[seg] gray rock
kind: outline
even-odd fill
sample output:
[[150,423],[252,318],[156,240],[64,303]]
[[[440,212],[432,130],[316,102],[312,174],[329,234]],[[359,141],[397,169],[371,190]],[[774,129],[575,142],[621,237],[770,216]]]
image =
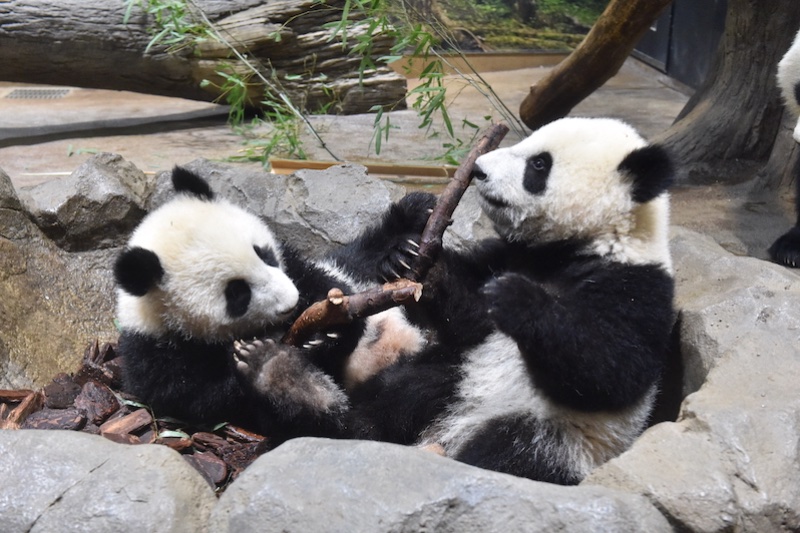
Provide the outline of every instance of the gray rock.
[[21,192],[21,199],[38,227],[59,246],[68,251],[80,251],[104,248],[121,245],[130,231],[135,227],[144,215],[144,205],[152,185],[152,179],[117,154],[101,153],[89,159],[66,179],[48,181]]
[[98,436],[65,431],[21,430],[17,431],[0,431],[0,516],[0,531],[8,533],[70,531],[97,532],[192,532],[205,531],[208,517],[217,500],[207,483],[179,454],[163,446],[147,445],[132,446],[117,444]]
[[[356,236],[368,225],[376,221],[392,202],[401,198],[404,193],[402,187],[368,176],[364,166],[352,164],[338,165],[322,171],[302,170],[290,176],[272,174],[259,169],[248,169],[201,160],[196,160],[184,166],[208,180],[216,194],[265,218],[278,237],[304,253],[314,256],[322,255],[333,246],[347,242]],[[171,195],[170,174],[159,174],[157,189],[150,203],[151,208],[163,204]]]
[[[341,164],[322,171],[301,170],[290,176],[272,174],[259,169],[245,168],[199,159],[183,165],[208,180],[216,194],[267,219],[277,236],[307,254],[319,255],[358,236],[365,227],[376,222],[392,203],[400,199],[405,193],[405,189],[390,182],[369,176],[365,167],[357,164]],[[480,209],[474,189],[469,188],[454,213],[454,222],[445,234],[445,246],[462,248],[471,242],[496,235],[489,220]],[[148,211],[164,203],[172,196],[169,172],[158,175],[156,190],[148,204]]]
[[453,214],[453,223],[445,233],[443,241],[445,247],[456,249],[464,249],[472,243],[487,238],[492,238],[497,236],[492,224],[480,207],[475,187],[469,187],[465,192]]
[[[31,225],[15,190],[10,177],[0,168],[0,239],[0,266],[6,266],[11,263],[2,259],[9,252],[10,244],[6,241],[15,241],[31,237],[30,229]],[[0,268],[0,276],[9,271],[5,268]]]
[[19,388],[44,385],[58,373],[76,371],[85,347],[93,339],[111,340],[117,337],[113,322],[113,285],[109,274],[113,258],[109,251],[94,251],[69,254],[57,247],[33,224],[19,201],[7,176],[0,171],[0,388]]
[[647,496],[679,528],[698,532],[745,531],[783,531],[800,529],[800,416],[798,332],[800,328],[800,279],[795,272],[756,259],[732,256],[707,238],[686,230],[675,229],[672,241],[678,285],[678,300],[683,310],[682,342],[688,374],[684,390],[689,392],[676,423],[662,423],[648,430],[629,451],[596,470],[585,482]]
[[417,449],[382,443],[355,441],[330,441],[319,439],[296,439],[257,459],[222,496],[212,515],[209,530],[221,532],[272,531],[325,532],[426,531],[456,532],[517,531],[672,531],[665,519],[645,498],[605,489],[564,487],[530,481],[472,467]]
[[0,168],[0,209],[6,209],[19,210],[21,209],[21,205],[9,176]]

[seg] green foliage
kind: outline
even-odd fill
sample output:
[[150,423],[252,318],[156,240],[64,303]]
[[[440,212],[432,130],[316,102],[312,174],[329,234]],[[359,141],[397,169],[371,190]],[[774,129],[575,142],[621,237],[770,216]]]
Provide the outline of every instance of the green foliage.
[[237,126],[242,124],[245,118],[248,100],[248,82],[250,76],[246,77],[236,73],[231,68],[227,71],[218,70],[216,74],[223,79],[223,83],[220,85],[215,84],[209,80],[202,80],[200,84],[201,87],[213,86],[217,88],[220,96],[230,107],[229,116],[229,121],[232,126]]
[[189,6],[185,0],[125,0],[127,4],[126,10],[123,20],[124,25],[128,23],[132,14],[134,7],[138,7],[154,21],[151,30],[152,38],[145,50],[147,54],[152,47],[160,44],[166,46],[171,51],[176,51],[183,47],[204,39],[208,38],[208,29],[206,25],[196,22],[192,16]]

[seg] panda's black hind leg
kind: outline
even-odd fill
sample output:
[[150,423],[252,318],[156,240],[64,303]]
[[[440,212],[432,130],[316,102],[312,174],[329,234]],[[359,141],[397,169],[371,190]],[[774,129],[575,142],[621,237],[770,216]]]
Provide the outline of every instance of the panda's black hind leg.
[[234,364],[237,373],[244,386],[253,391],[256,398],[266,401],[266,407],[283,425],[283,430],[292,435],[337,436],[342,424],[341,418],[348,408],[347,397],[333,379],[309,362],[300,349],[267,338],[250,341],[238,341],[234,343]]
[[796,225],[774,242],[768,251],[770,258],[775,262],[789,267],[796,268],[800,267],[800,226]]

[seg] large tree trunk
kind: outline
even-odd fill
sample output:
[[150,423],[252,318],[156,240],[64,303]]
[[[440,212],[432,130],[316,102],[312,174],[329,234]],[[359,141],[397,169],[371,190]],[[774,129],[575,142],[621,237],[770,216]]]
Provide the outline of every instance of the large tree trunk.
[[[231,54],[227,47],[214,40],[169,54],[164,46],[155,46],[146,54],[153,22],[140,8],[134,8],[128,24],[123,24],[126,5],[122,0],[0,0],[0,80],[132,91],[210,101],[220,97],[222,80],[215,72],[247,72],[245,65]],[[386,67],[369,72],[361,79],[358,70],[360,58],[343,49],[340,38],[330,39],[334,30],[322,25],[341,19],[343,0],[329,0],[325,3],[308,0],[241,0],[226,2],[206,0],[196,2],[227,40],[261,69],[267,79],[276,79],[295,104],[311,112],[330,106],[331,112],[354,113],[366,112],[374,105],[404,108],[405,80]],[[252,76],[249,91],[253,105],[259,105],[264,87]],[[388,38],[376,38],[374,42],[374,57],[388,54],[391,44]],[[204,78],[214,82],[201,88],[200,83]],[[353,35],[349,35],[348,45],[356,44]],[[275,75],[267,69],[271,64]]]
[[788,164],[794,149],[789,130],[782,137],[782,142],[776,142],[781,124],[783,109],[775,78],[776,64],[789,47],[800,25],[800,12],[796,0],[728,0],[725,31],[719,45],[713,66],[704,84],[691,98],[674,124],[661,138],[679,157],[686,174],[684,180],[689,183],[707,183],[714,181],[734,182],[752,178],[774,150],[773,162],[766,168],[769,175],[763,178],[771,184],[779,183],[791,168]]
[[672,0],[611,0],[611,1],[580,45],[542,80],[532,87],[520,107],[520,117],[527,126],[534,130],[547,123],[562,117],[619,71],[622,65],[648,27]]

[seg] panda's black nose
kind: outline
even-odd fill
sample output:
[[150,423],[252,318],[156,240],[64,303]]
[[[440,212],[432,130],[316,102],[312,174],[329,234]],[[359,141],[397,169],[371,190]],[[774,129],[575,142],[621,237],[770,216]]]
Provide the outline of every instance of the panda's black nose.
[[483,180],[487,178],[487,176],[483,171],[476,167],[476,168],[473,169],[472,174],[472,178],[475,179],[479,180]]

